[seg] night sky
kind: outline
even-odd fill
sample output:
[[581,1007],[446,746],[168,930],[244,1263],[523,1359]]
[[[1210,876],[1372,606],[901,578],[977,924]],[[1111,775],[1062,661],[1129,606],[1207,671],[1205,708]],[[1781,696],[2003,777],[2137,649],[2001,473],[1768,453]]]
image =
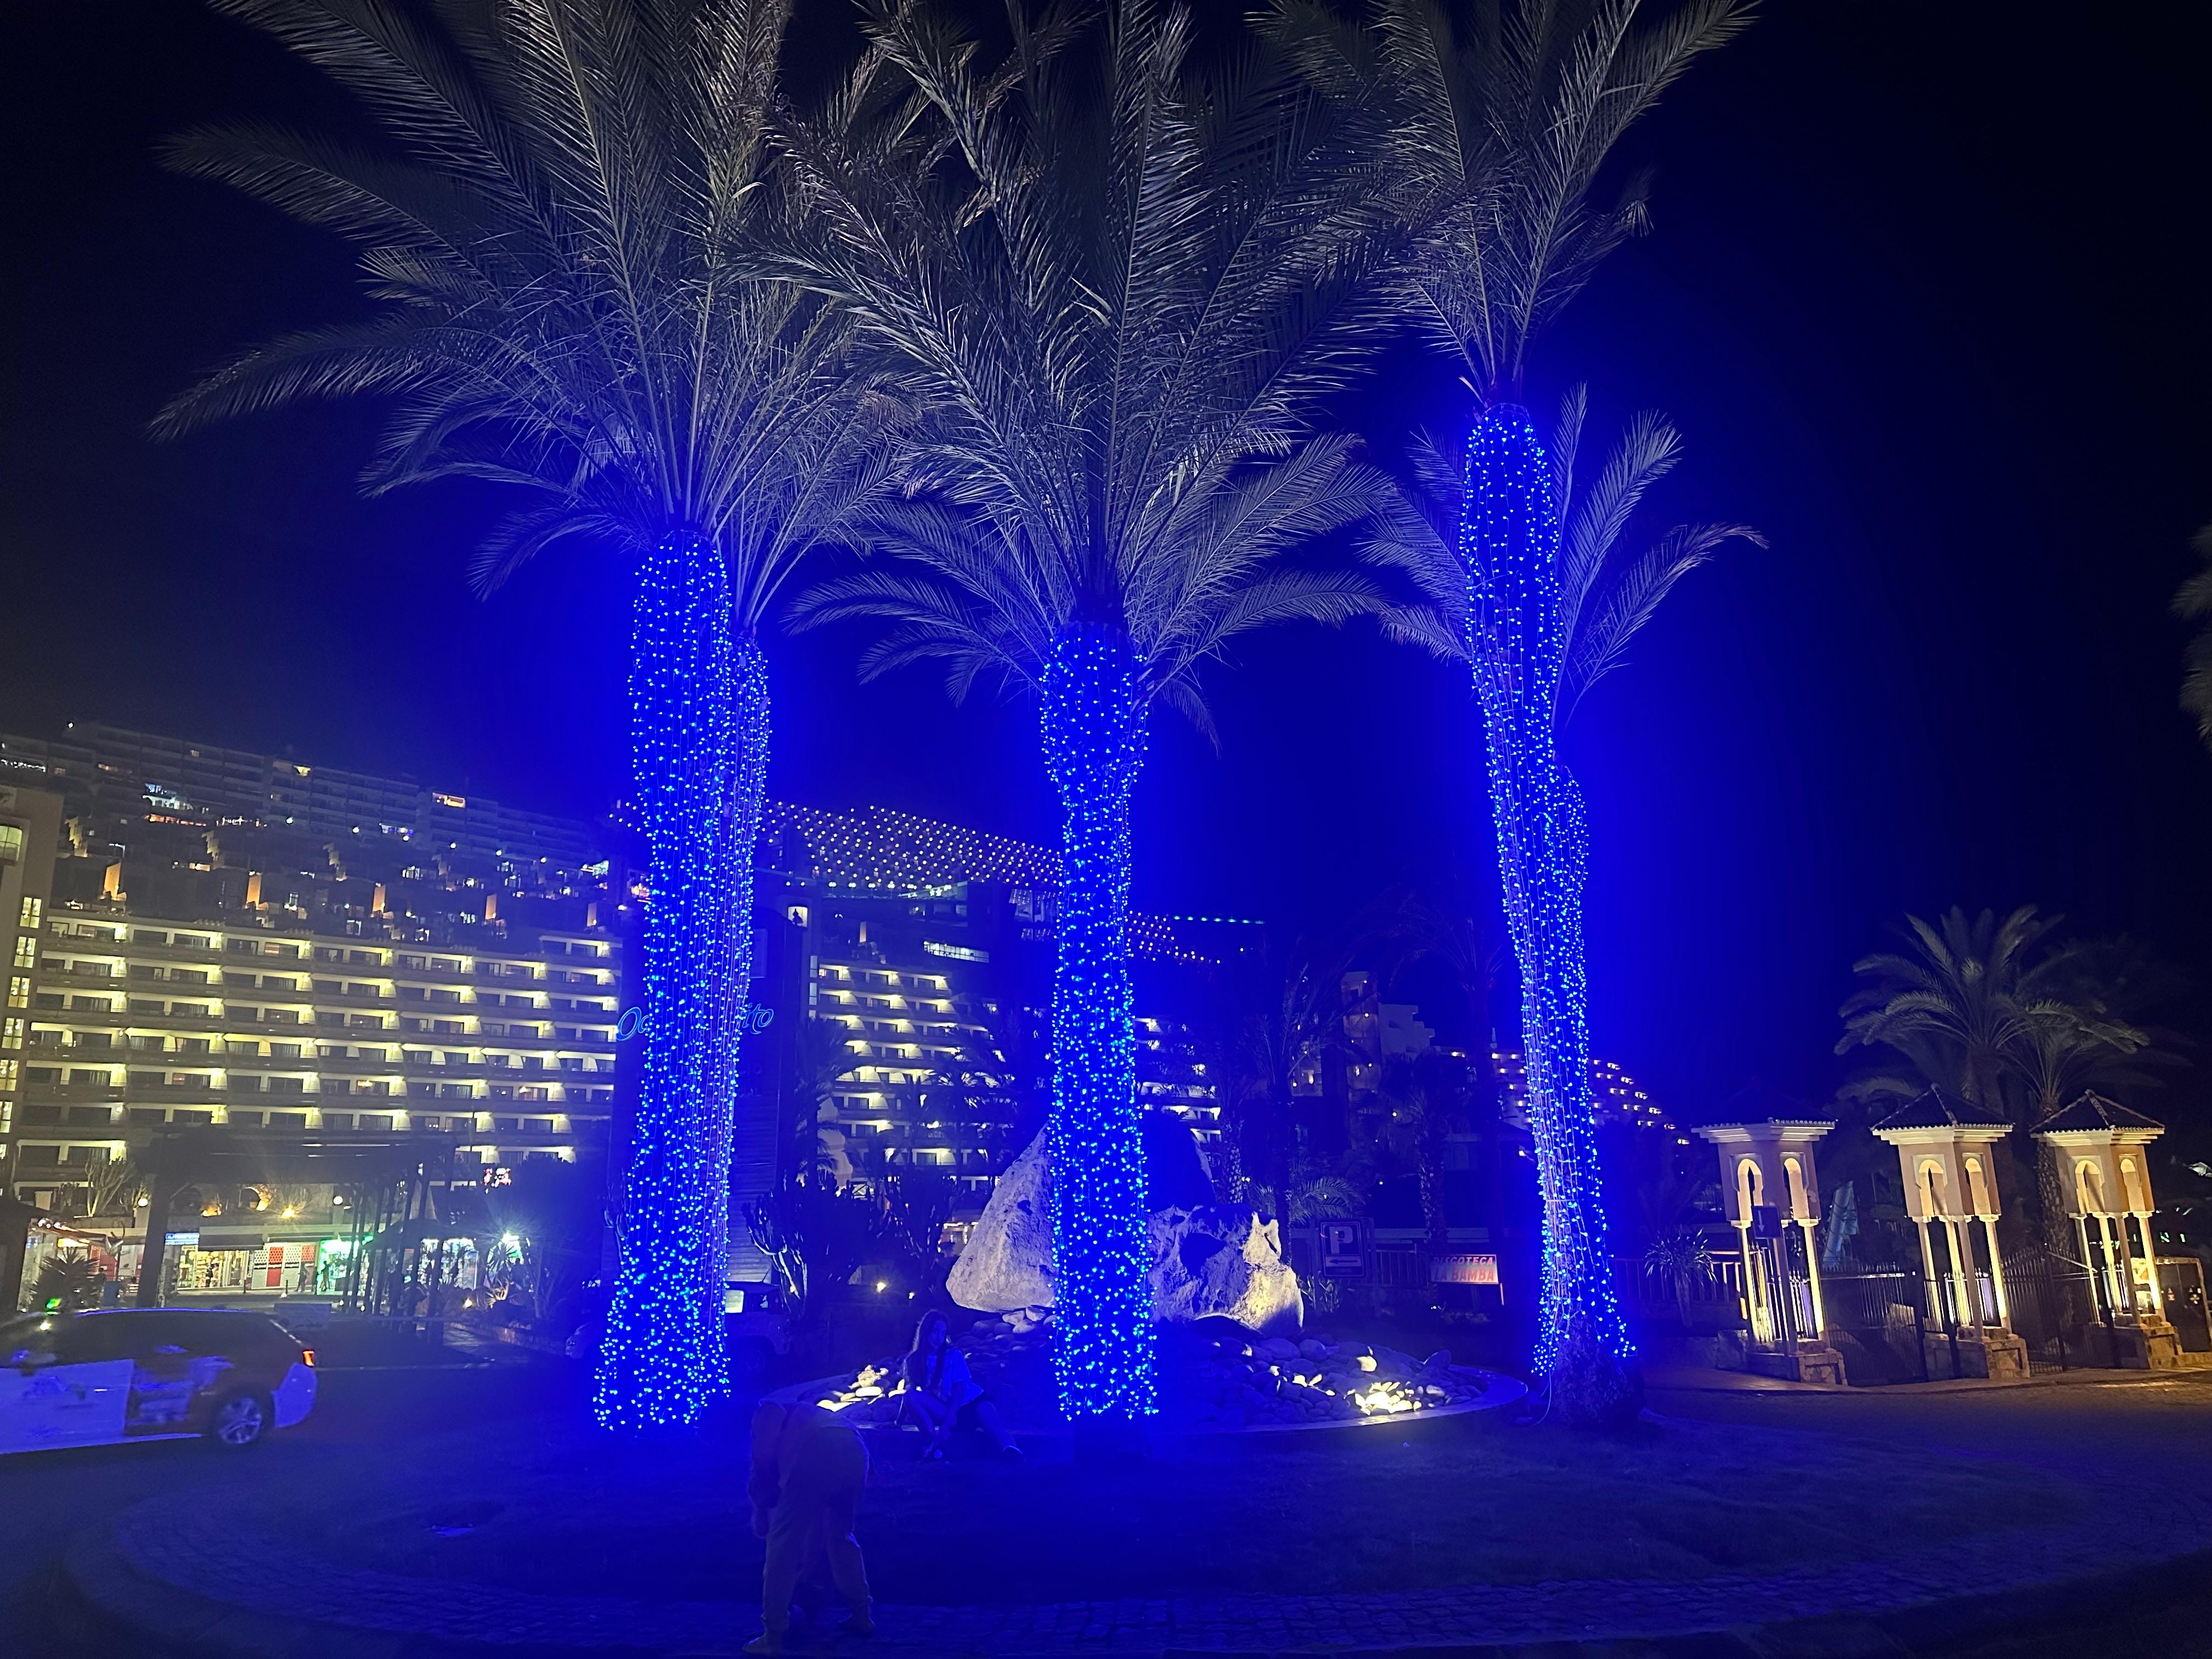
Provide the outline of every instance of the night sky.
[[[1692,577],[1578,719],[1569,744],[1592,801],[1594,1037],[1670,1104],[1701,1111],[1754,1075],[1819,1100],[1844,1073],[1831,1053],[1851,962],[1906,910],[2039,903],[2083,932],[2136,931],[2201,981],[2212,981],[2212,764],[2175,706],[2181,630],[2164,609],[2212,507],[2201,196],[2212,115],[2178,8],[2072,8],[1786,4],[1695,72],[1626,149],[1658,168],[1656,234],[1618,256],[1538,350],[1529,400],[1544,417],[1572,380],[1592,383],[1594,440],[1648,405],[1672,413],[1692,447],[1646,532],[1691,517],[1748,520],[1771,540]],[[50,3],[0,21],[5,90],[5,443],[0,443],[0,728],[41,733],[88,718],[393,774],[549,810],[596,815],[620,786],[624,599],[614,562],[571,552],[544,560],[488,605],[465,590],[465,556],[489,505],[459,487],[366,503],[353,489],[373,412],[311,409],[157,447],[143,433],[160,403],[230,350],[272,331],[360,311],[347,251],[229,193],[163,174],[151,157],[158,137],[202,119],[331,118],[318,85],[258,38],[179,1]],[[1252,643],[1212,683],[1223,752],[1164,723],[1139,797],[1139,905],[1328,926],[1389,883],[1411,880],[1486,909],[1495,890],[1473,712],[1462,678],[1365,635],[1294,631]],[[1045,841],[1054,831],[1026,707],[990,702],[955,713],[927,678],[854,686],[852,634],[776,641],[780,797],[833,806],[874,801]],[[1386,453],[1414,420],[1456,443],[1470,418],[1449,374],[1406,356],[1352,411]],[[2209,1094],[2201,1068],[2157,1112]]]

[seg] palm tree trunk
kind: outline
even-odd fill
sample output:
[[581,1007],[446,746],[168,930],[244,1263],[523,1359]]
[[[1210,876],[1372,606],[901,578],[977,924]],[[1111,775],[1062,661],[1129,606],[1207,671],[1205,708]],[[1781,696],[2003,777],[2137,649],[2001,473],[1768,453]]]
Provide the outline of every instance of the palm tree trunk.
[[1060,636],[1045,668],[1041,726],[1044,758],[1064,811],[1052,1026],[1053,1099],[1048,1138],[1053,1176],[1055,1281],[1055,1370],[1061,1409],[1082,1434],[1091,1437],[1151,1414],[1156,1407],[1152,1342],[1148,1204],[1135,1079],[1133,999],[1127,946],[1132,793],[1144,757],[1144,716],[1138,699],[1140,662],[1126,635],[1084,627]]
[[1564,650],[1556,567],[1559,542],[1548,459],[1524,409],[1501,402],[1486,410],[1469,439],[1461,537],[1470,574],[1469,647],[1487,741],[1492,801],[1508,928],[1521,971],[1528,1103],[1543,1206],[1543,1272],[1536,1366],[1550,1378],[1553,1407],[1571,1421],[1607,1424],[1633,1418],[1643,1397],[1632,1347],[1613,1297],[1589,1080],[1584,952],[1580,904],[1587,862],[1581,792],[1556,750],[1557,696]]
[[753,967],[753,850],[758,840],[765,799],[771,727],[765,653],[755,638],[736,640],[732,647],[729,810],[719,880],[729,895],[729,994],[732,1009],[716,1050],[708,1117],[710,1161],[707,1191],[720,1197],[720,1208],[704,1288],[717,1310],[727,1280],[732,1214],[740,1214],[743,1203],[767,1197],[776,1183],[781,1148],[777,1114],[760,1093],[744,1097],[749,1109],[740,1118],[735,1110],[739,1097],[738,1062]]
[[1445,1212],[1443,1179],[1443,1147],[1424,1131],[1417,1152],[1417,1182],[1425,1227],[1426,1249],[1431,1261],[1449,1253],[1449,1219]]
[[764,696],[750,738],[738,732],[728,580],[720,550],[702,533],[678,531],[664,538],[644,560],[635,613],[630,695],[635,781],[650,849],[642,980],[647,1022],[620,1257],[594,1389],[594,1415],[606,1426],[640,1429],[688,1425],[726,1385],[718,1275],[726,1227],[736,866],[731,790],[748,739],[766,749]]

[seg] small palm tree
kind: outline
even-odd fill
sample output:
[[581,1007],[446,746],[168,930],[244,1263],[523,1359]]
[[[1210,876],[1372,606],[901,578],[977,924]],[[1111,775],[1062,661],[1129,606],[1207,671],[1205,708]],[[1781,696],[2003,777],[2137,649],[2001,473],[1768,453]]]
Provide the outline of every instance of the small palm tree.
[[641,1427],[690,1422],[724,1386],[720,1310],[731,1153],[735,1006],[749,978],[750,849],[760,820],[769,731],[769,683],[757,633],[800,558],[883,479],[893,400],[853,362],[837,319],[794,290],[746,279],[743,250],[788,212],[763,143],[790,0],[429,0],[403,9],[377,0],[215,0],[218,9],[266,29],[355,97],[375,129],[372,144],[264,125],[198,131],[175,142],[169,159],[187,173],[229,184],[358,245],[374,317],[290,334],[244,354],[174,402],[157,422],[164,434],[313,398],[386,397],[397,410],[363,477],[370,491],[457,477],[494,482],[523,498],[478,550],[476,580],[488,590],[556,539],[582,537],[630,560],[636,594],[629,695],[635,784],[651,849],[643,978],[649,1022],[618,1273],[593,1405],[602,1422]]
[[1674,1226],[1656,1236],[1646,1248],[1642,1265],[1646,1277],[1664,1282],[1675,1299],[1678,1314],[1686,1315],[1692,1290],[1709,1285],[1715,1277],[1715,1262],[1704,1235],[1691,1227]]
[[1444,1152],[1449,1136],[1468,1127],[1470,1095],[1465,1063],[1440,1050],[1432,1049],[1414,1057],[1389,1060],[1383,1067],[1381,1091],[1391,1109],[1390,1141],[1414,1168],[1425,1234],[1425,1248],[1432,1258],[1449,1252],[1449,1220],[1444,1204]]
[[[1577,562],[1561,544],[1559,458],[1547,453],[1520,399],[1530,340],[1579,292],[1607,255],[1647,222],[1644,179],[1633,177],[1607,207],[1593,193],[1614,144],[1698,55],[1726,41],[1747,22],[1750,0],[1685,0],[1669,9],[1637,0],[1490,0],[1462,9],[1432,0],[1372,0],[1368,27],[1348,26],[1323,0],[1274,0],[1267,32],[1323,97],[1372,134],[1407,232],[1389,281],[1401,313],[1463,370],[1477,403],[1449,547],[1463,568],[1440,573],[1467,599],[1459,647],[1469,660],[1487,736],[1492,813],[1510,932],[1521,970],[1528,1088],[1545,1217],[1545,1267],[1537,1364],[1551,1378],[1553,1404],[1571,1421],[1622,1421],[1641,1407],[1632,1349],[1613,1300],[1587,1070],[1586,990],[1580,906],[1588,853],[1580,787],[1558,752],[1557,737],[1577,696],[1608,664],[1601,621],[1577,658]],[[1622,640],[1650,613],[1631,584],[1617,590]]]
[[[826,123],[799,125],[789,140],[811,231],[778,269],[829,300],[913,378],[929,405],[906,507],[878,517],[872,545],[896,557],[828,584],[808,601],[811,623],[871,617],[890,625],[861,661],[871,676],[921,660],[945,663],[955,697],[993,675],[1039,696],[1043,758],[1065,811],[1053,1016],[1052,1148],[1060,1284],[1055,1352],[1062,1407],[1080,1424],[1152,1411],[1147,1242],[1127,947],[1130,804],[1156,702],[1207,723],[1194,676],[1236,637],[1266,625],[1387,612],[1386,586],[1367,573],[1287,563],[1295,549],[1367,512],[1382,481],[1352,458],[1350,440],[1310,431],[1319,400],[1342,383],[1352,360],[1357,247],[1375,226],[1373,193],[1310,127],[1291,125],[1287,88],[1205,85],[1187,68],[1189,15],[1160,0],[1121,0],[1094,13],[1010,5],[1011,53],[994,65],[940,13],[884,0],[867,14],[869,57]],[[858,143],[850,109],[896,107]]]
[[811,1014],[805,1016],[794,1036],[791,1054],[791,1084],[779,1166],[779,1181],[810,1176],[824,1164],[823,1126],[834,1121],[834,1090],[862,1064],[865,1052],[837,1019]]

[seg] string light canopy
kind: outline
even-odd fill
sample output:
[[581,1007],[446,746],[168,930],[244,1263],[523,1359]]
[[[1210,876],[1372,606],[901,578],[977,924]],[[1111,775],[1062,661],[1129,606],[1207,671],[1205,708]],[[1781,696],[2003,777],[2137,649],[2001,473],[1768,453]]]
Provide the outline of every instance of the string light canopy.
[[[831,886],[906,895],[947,894],[963,883],[992,883],[1032,890],[1047,909],[1055,907],[1061,882],[1061,854],[1049,848],[879,806],[842,813],[772,800],[766,805],[763,829],[774,841],[794,834],[803,844],[806,875]],[[1131,912],[1128,916],[1128,948],[1136,960],[1203,963],[1212,959],[1183,941],[1174,925],[1178,921],[1213,923],[1237,919],[1165,917]]]

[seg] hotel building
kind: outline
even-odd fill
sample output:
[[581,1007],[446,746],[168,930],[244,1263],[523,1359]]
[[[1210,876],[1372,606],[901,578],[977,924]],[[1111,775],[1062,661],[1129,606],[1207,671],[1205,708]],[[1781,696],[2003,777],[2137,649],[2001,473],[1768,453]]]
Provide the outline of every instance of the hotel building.
[[[1048,1018],[1059,860],[1049,848],[875,807],[844,813],[769,804],[757,888],[763,920],[760,989],[789,1046],[811,1017],[845,1030],[851,1068],[830,1085],[822,1115],[823,1139],[841,1176],[923,1168],[945,1170],[958,1184],[952,1231],[980,1212],[994,1177],[1043,1122],[1048,1106]],[[1139,1002],[1139,1095],[1210,1136],[1218,1117],[1210,1085],[1173,1016],[1208,963],[1167,918],[1136,915],[1130,925]],[[772,1150],[748,1150],[740,1139],[738,1180],[764,1188],[772,1179]]]
[[[624,932],[635,921],[602,830],[411,783],[80,723],[57,741],[0,737],[0,923],[16,962],[0,1051],[0,1176],[9,1191],[60,1217],[100,1212],[131,1237],[112,1191],[125,1164],[223,1146],[240,1162],[382,1146],[435,1157],[456,1186],[494,1182],[531,1158],[575,1159],[606,1150],[634,1080],[620,1071]],[[738,1198],[763,1196],[791,1171],[776,1127],[803,1109],[799,1045],[811,1017],[844,1034],[846,1064],[820,1097],[821,1147],[841,1177],[939,1169],[957,1183],[956,1221],[979,1212],[994,1176],[1045,1117],[1057,858],[1051,849],[877,808],[837,814],[771,802],[757,855],[755,1009],[770,1012],[766,1041],[749,1043],[732,1156]],[[331,1289],[341,1236],[362,1226],[339,1185],[271,1178],[198,1182],[167,1224],[180,1289]],[[1218,1114],[1180,1016],[1209,961],[1178,921],[1133,916],[1141,1094],[1210,1136]],[[765,1271],[735,1239],[735,1271]]]
[[440,1169],[447,1188],[502,1183],[518,1164],[603,1152],[614,1113],[622,959],[610,896],[586,827],[412,784],[82,725],[59,742],[0,737],[0,940],[9,954],[9,1006],[0,1029],[0,1178],[12,1194],[57,1216],[105,1218],[126,1280],[135,1267],[126,1170],[153,1157],[232,1172],[188,1189],[170,1224],[176,1287],[188,1290],[328,1288],[339,1236],[360,1228],[343,1187],[293,1180],[302,1163],[379,1149]]

